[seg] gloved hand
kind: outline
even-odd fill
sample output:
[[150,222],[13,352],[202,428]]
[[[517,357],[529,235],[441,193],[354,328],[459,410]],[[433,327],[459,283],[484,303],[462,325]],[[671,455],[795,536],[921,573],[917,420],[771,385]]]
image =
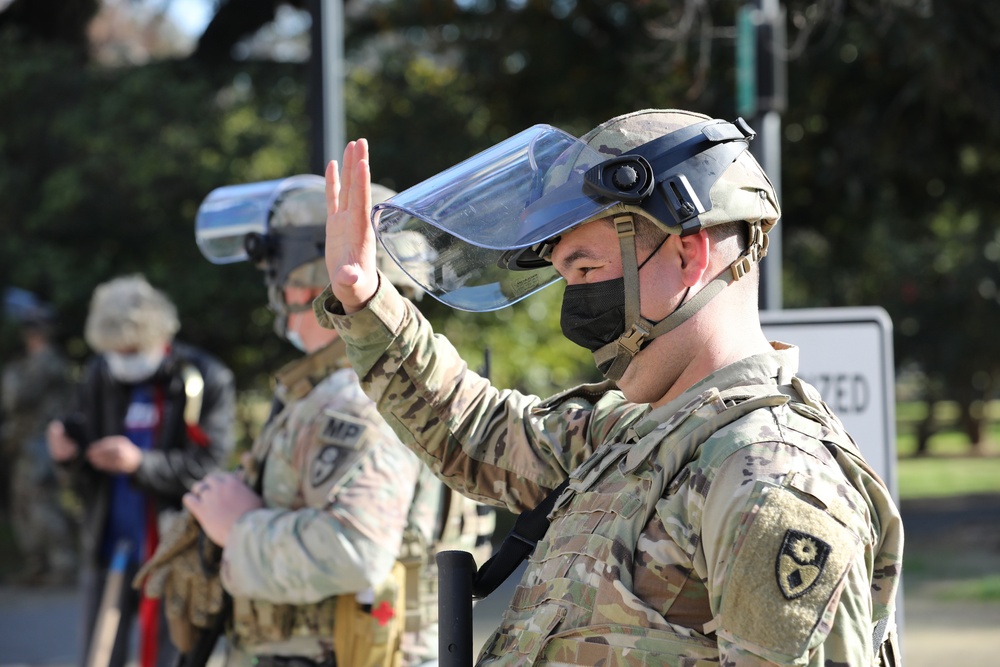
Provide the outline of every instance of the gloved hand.
[[180,652],[190,652],[200,631],[213,626],[223,606],[224,594],[218,572],[221,549],[206,538],[191,515],[185,511],[174,522],[170,530],[165,534],[152,558],[142,566],[133,581],[133,587],[142,590],[147,597],[162,597],[171,639]]

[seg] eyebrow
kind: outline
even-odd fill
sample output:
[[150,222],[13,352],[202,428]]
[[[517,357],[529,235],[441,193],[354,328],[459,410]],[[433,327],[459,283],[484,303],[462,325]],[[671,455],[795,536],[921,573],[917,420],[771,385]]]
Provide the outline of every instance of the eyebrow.
[[599,259],[597,255],[584,248],[577,248],[571,252],[564,258],[562,260],[556,268],[565,270],[569,269],[574,262],[581,259]]

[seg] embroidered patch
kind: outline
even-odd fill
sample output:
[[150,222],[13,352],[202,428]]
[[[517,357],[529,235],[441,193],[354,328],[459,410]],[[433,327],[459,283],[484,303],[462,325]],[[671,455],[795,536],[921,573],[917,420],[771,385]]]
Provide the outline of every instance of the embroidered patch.
[[319,454],[313,461],[310,467],[310,482],[313,487],[319,487],[329,480],[337,467],[336,463],[340,457],[340,452],[338,447],[330,445],[323,448]]
[[328,421],[320,431],[319,436],[320,442],[356,449],[366,429],[366,423],[362,421],[340,413],[327,413]]
[[801,597],[813,587],[819,579],[831,550],[831,546],[819,538],[790,528],[786,532],[776,560],[776,575],[779,588],[786,599],[791,600]]

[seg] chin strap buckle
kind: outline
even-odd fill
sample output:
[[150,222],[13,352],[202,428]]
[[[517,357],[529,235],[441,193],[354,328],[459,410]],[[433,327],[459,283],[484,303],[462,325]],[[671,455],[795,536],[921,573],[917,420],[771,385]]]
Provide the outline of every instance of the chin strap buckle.
[[619,338],[618,345],[628,351],[633,358],[640,350],[642,343],[648,336],[650,332],[642,323],[638,322],[633,324],[630,330]]

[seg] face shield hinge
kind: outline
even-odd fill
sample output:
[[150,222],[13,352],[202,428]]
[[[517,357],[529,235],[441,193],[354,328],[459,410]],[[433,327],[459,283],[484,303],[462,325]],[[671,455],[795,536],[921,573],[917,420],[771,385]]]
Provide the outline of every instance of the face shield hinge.
[[618,341],[619,346],[625,349],[634,357],[640,351],[643,341],[649,336],[649,329],[637,322],[632,327],[627,333],[622,335]]

